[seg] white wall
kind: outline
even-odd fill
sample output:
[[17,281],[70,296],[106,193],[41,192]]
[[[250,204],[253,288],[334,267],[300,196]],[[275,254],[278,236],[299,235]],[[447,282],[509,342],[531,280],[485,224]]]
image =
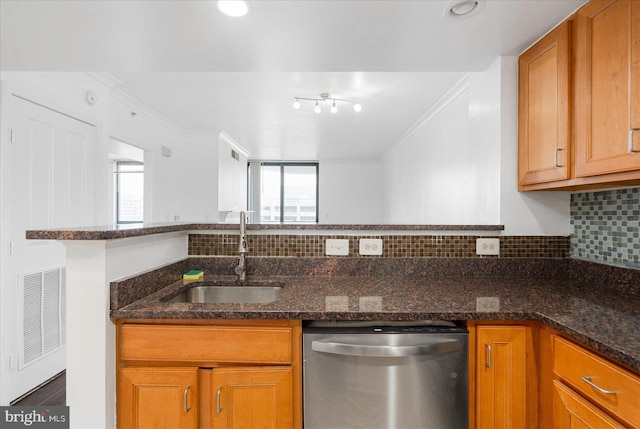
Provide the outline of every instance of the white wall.
[[387,219],[389,223],[452,224],[499,224],[499,202],[496,188],[499,172],[494,166],[499,158],[499,147],[473,132],[475,128],[469,119],[469,109],[474,93],[471,88],[475,81],[474,77],[466,76],[434,107],[418,123],[385,157],[387,185]]
[[383,157],[386,181],[387,223],[456,224],[505,224],[504,235],[569,235],[569,192],[518,193],[517,188],[517,57],[504,57],[498,59],[483,72],[470,73],[417,122]]
[[218,131],[188,135],[185,141],[185,152],[186,156],[182,161],[182,166],[178,174],[182,174],[186,181],[182,196],[180,211],[180,219],[184,222],[218,222],[218,172],[216,167],[218,163]]
[[[145,195],[144,218],[145,222],[164,222],[173,220],[180,217],[181,201],[180,195],[186,186],[186,181],[183,175],[179,174],[181,159],[184,155],[184,138],[180,129],[170,123],[158,118],[135,102],[119,94],[116,94],[109,99],[109,109],[110,115],[109,132],[111,136],[145,151],[144,161],[145,167]],[[171,157],[165,157],[161,155],[161,146],[169,147],[172,152]]]
[[[242,148],[229,136],[221,131],[218,146],[218,161],[217,165],[218,171],[218,211],[225,212],[247,210],[247,173],[248,153]],[[232,150],[237,153],[238,159],[233,158],[231,155]],[[227,214],[220,214],[224,218]],[[215,168],[215,164],[211,167]]]
[[385,201],[381,192],[384,181],[382,163],[375,161],[344,161],[329,160],[319,162],[319,222],[326,224],[384,224]]

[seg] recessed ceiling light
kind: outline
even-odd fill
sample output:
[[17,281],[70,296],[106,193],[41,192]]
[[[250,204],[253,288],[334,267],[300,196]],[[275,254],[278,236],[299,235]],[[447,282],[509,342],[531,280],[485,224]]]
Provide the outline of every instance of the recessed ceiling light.
[[446,14],[450,17],[455,18],[469,17],[476,14],[480,11],[484,5],[484,0],[466,0],[454,4],[446,10]]
[[217,6],[220,11],[226,15],[233,17],[240,17],[244,16],[248,13],[249,9],[248,3],[243,0],[217,0]]

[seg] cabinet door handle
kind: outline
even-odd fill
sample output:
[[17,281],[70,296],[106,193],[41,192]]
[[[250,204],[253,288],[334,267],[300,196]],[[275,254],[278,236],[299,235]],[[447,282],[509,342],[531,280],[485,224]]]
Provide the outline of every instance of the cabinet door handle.
[[628,145],[628,152],[631,153],[640,153],[640,149],[634,149],[634,142],[633,140],[634,132],[640,131],[640,128],[633,128],[629,130]]
[[558,167],[563,167],[563,165],[560,165],[558,162],[558,152],[563,150],[565,149],[560,148],[556,148],[554,152],[554,166],[560,168]]
[[492,346],[487,343],[485,343],[485,345],[487,352],[486,356],[487,356],[486,362],[485,365],[487,368],[491,368],[492,364]]
[[586,383],[598,391],[604,394],[609,395],[616,395],[616,391],[607,390],[600,387],[591,381],[591,377],[589,376],[582,376],[581,379]]
[[188,385],[185,390],[183,396],[183,406],[185,413],[189,412],[191,408],[188,405],[188,394],[191,387],[192,386]]
[[218,415],[222,411],[221,404],[221,395],[222,387],[220,387],[217,391],[217,411]]

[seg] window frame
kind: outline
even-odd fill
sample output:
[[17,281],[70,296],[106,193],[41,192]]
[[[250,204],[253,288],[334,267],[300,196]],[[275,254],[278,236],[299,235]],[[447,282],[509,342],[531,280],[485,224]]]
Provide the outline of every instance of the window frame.
[[[143,196],[143,210],[142,219],[139,221],[125,221],[120,219],[120,175],[125,174],[142,174],[144,179],[144,163],[139,161],[123,160],[114,160],[115,192],[115,220],[117,225],[122,225],[144,223],[144,193]],[[120,171],[120,165],[136,166],[140,166],[143,168],[139,171]]]
[[[268,161],[259,162],[261,167],[266,166],[280,166],[280,219],[279,224],[310,224],[312,223],[319,224],[319,162],[308,161],[304,162]],[[285,173],[285,167],[288,166],[296,167],[298,166],[315,167],[316,184],[315,197],[315,203],[316,207],[315,214],[315,221],[284,221],[285,204],[284,206],[285,195],[284,191],[285,183],[284,177]],[[276,222],[268,222],[271,223],[278,223]],[[250,196],[248,192],[248,199]]]

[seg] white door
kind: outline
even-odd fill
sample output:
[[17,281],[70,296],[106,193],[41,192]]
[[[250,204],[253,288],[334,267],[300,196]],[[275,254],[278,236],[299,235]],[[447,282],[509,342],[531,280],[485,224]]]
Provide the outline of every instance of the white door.
[[94,190],[94,172],[89,168],[94,158],[96,135],[95,127],[57,112],[9,94],[5,113],[7,137],[2,140],[2,276],[0,291],[1,330],[2,345],[0,405],[5,405],[65,369],[65,247],[56,242],[25,240],[25,230],[95,225],[96,221]]

